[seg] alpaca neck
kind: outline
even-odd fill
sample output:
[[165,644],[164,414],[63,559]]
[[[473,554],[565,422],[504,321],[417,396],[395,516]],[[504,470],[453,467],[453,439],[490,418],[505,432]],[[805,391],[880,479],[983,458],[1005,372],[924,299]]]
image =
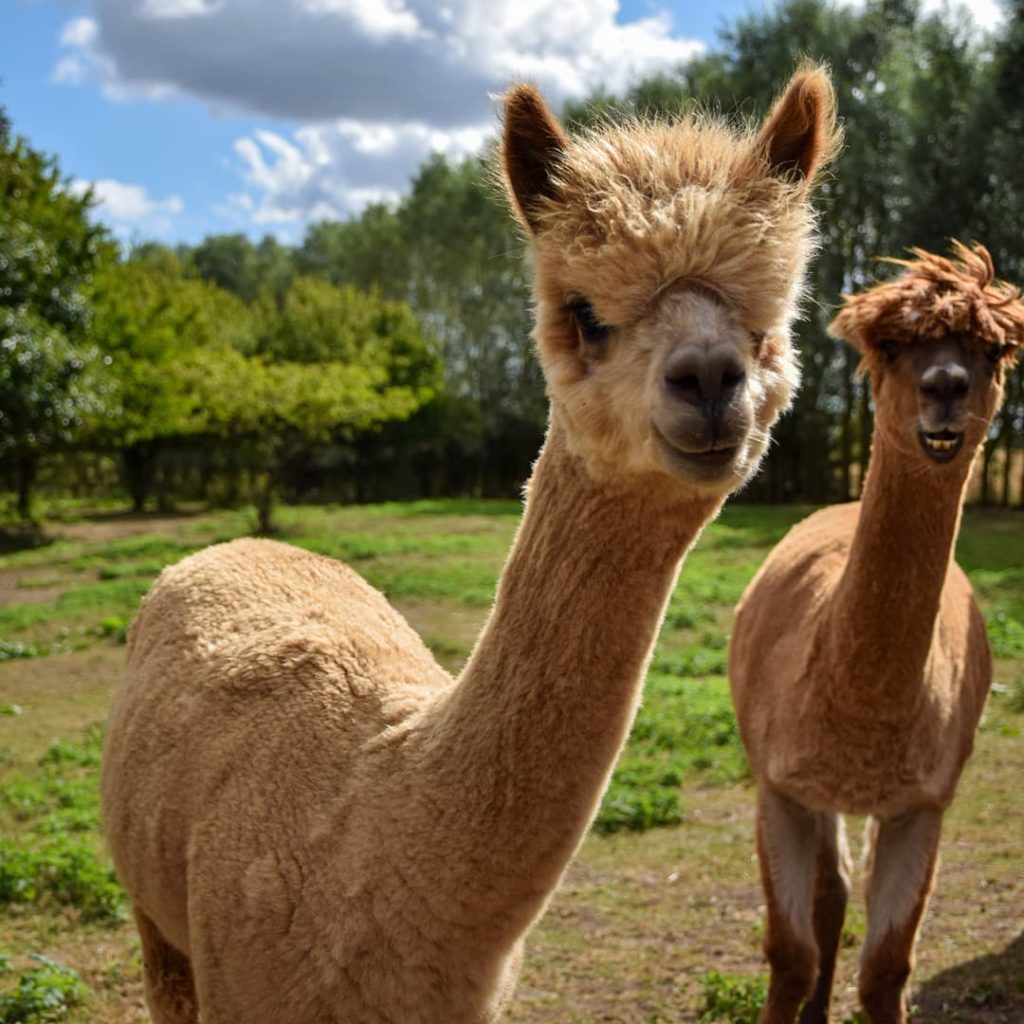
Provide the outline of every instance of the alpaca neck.
[[455,688],[425,711],[417,726],[416,775],[410,802],[428,810],[428,841],[446,856],[433,869],[432,884],[456,898],[470,925],[525,927],[536,916],[588,828],[634,716],[645,671],[682,556],[720,505],[720,499],[657,501],[595,482],[568,449],[554,421],[530,482],[525,514],[501,579],[492,614]]
[[858,522],[844,571],[835,592],[828,622],[834,639],[837,662],[846,668],[840,677],[856,679],[858,696],[870,692],[876,713],[911,711],[914,693],[921,687],[925,665],[931,646],[941,597],[953,555],[971,460],[961,458],[955,466],[931,467],[902,453],[878,431],[875,437]]

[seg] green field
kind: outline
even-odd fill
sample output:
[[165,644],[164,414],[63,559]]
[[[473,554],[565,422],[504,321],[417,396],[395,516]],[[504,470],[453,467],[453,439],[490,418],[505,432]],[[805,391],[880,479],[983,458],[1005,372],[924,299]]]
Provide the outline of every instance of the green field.
[[[808,509],[730,506],[686,562],[655,655],[639,716],[589,839],[533,938],[511,1020],[519,1022],[661,1022],[750,1019],[764,967],[759,952],[762,908],[753,854],[751,786],[733,720],[724,673],[732,607],[768,550]],[[51,543],[0,554],[0,1024],[50,1020],[144,1022],[138,946],[99,837],[95,785],[107,702],[120,667],[124,630],[158,569],[197,548],[251,531],[252,519],[246,511],[153,518],[98,516],[50,525]],[[959,555],[984,604],[997,661],[997,684],[945,835],[943,872],[921,942],[914,997],[918,1021],[1024,1022],[1024,837],[1008,824],[1020,820],[1019,784],[1024,761],[1024,514],[968,510]],[[359,507],[281,509],[280,522],[288,541],[349,562],[389,596],[449,669],[458,670],[482,622],[518,518],[517,503],[450,501]],[[864,925],[857,904],[851,911],[837,990],[837,1022],[853,1012],[855,947]]]

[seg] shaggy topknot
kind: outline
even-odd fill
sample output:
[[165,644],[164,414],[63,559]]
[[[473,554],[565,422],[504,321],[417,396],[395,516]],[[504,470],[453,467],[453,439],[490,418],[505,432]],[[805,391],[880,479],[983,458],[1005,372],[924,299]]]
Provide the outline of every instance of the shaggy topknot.
[[845,296],[842,309],[829,326],[829,334],[845,339],[868,356],[885,340],[905,344],[923,341],[937,341],[956,334],[968,343],[981,347],[1002,346],[1001,359],[1011,363],[1024,347],[1024,309],[1019,288],[995,279],[994,263],[986,247],[976,242],[970,247],[954,240],[952,260],[917,248],[911,249],[913,260],[890,259],[886,261],[907,269],[896,278],[858,294]]
[[[530,210],[516,210],[531,231],[539,278],[550,267],[561,284],[589,298],[602,321],[619,327],[639,319],[662,289],[683,278],[703,284],[731,304],[751,328],[767,331],[792,320],[803,285],[803,272],[815,242],[815,218],[807,196],[812,177],[834,156],[843,135],[836,124],[834,95],[825,69],[807,64],[793,80],[799,91],[782,127],[736,128],[699,113],[654,122],[634,119],[616,128],[604,125],[568,138],[553,125],[549,145],[559,153],[549,183],[525,190],[537,193]],[[808,113],[803,120],[793,111],[801,104]],[[790,167],[786,153],[790,148],[798,154]]]

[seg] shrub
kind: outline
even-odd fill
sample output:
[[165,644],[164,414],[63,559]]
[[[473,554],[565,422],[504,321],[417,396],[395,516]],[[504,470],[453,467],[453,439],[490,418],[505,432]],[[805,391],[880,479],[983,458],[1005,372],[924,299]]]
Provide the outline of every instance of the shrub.
[[89,841],[83,837],[63,835],[48,837],[28,833],[15,839],[0,838],[0,904],[17,903],[45,903],[51,901],[63,906],[74,906],[85,920],[119,920],[122,915],[122,892],[112,871],[99,862]]
[[712,971],[701,978],[705,1008],[700,1022],[724,1021],[730,1024],[756,1024],[767,994],[766,981],[760,977],[754,979]]
[[[88,991],[76,972],[42,956],[32,956],[39,966],[29,968],[21,973],[14,989],[0,992],[0,1024],[42,1024],[46,1022],[61,1022],[66,1020],[71,1009],[80,1003]],[[0,958],[0,977],[10,969],[6,958]]]

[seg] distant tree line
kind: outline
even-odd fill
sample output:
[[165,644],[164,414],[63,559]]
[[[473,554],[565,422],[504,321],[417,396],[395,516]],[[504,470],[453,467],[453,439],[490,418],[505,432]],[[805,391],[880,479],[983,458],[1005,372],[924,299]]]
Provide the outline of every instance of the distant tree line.
[[[121,251],[90,215],[94,198],[70,190],[55,161],[15,135],[0,109],[0,485],[9,496],[8,513],[30,518],[35,488],[95,496],[118,488],[136,509],[188,499],[227,504],[252,500],[269,530],[274,499],[358,501],[454,494],[505,495],[517,492],[546,425],[543,383],[531,346],[529,277],[517,231],[490,181],[487,156],[455,162],[434,155],[420,169],[398,205],[372,205],[354,220],[313,224],[298,246],[228,234],[173,248],[150,242]],[[862,9],[815,0],[786,0],[766,13],[747,15],[723,32],[720,47],[671,74],[642,81],[622,96],[598,94],[563,111],[572,129],[623,115],[670,115],[697,104],[751,119],[764,109],[801,55],[826,60],[833,69],[847,146],[820,194],[822,246],[813,272],[807,316],[797,329],[805,380],[792,412],[779,424],[765,470],[746,492],[751,500],[826,502],[857,496],[872,432],[869,392],[851,349],[826,337],[825,327],[841,294],[888,272],[876,259],[914,245],[944,251],[951,237],[985,242],[1002,277],[1024,283],[1024,0],[1010,0],[1002,29],[989,37],[951,15],[923,17],[916,0],[870,0]],[[1008,380],[1006,403],[985,446],[977,498],[1024,505],[1024,371]]]

